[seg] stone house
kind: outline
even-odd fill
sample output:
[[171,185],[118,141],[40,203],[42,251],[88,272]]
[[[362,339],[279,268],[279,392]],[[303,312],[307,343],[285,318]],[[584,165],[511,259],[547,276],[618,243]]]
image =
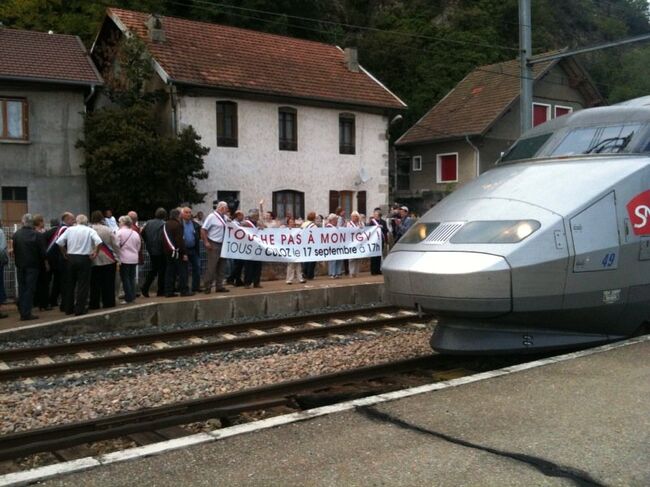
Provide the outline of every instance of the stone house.
[[325,214],[338,205],[365,213],[388,202],[388,146],[387,129],[390,118],[407,106],[357,62],[356,52],[321,43],[220,25],[110,8],[91,52],[102,73],[115,69],[114,55],[108,55],[124,36],[138,36],[146,45],[156,73],[148,89],[163,89],[170,95],[160,114],[166,129],[173,133],[185,126],[192,125],[211,152],[204,158],[210,178],[198,182],[198,190],[207,193],[206,200],[194,210],[210,211],[214,202],[221,200],[238,201],[242,210],[257,208],[260,199],[280,217],[291,215],[302,217],[312,210]]
[[68,210],[75,213],[88,211],[88,198],[85,174],[80,166],[83,161],[83,153],[74,146],[83,135],[83,116],[86,99],[103,83],[78,36],[51,34],[0,27],[0,181],[2,222],[6,226],[19,222],[22,215],[27,212],[43,214],[48,219],[60,216],[62,212]]
[[[476,177],[493,166],[500,156],[520,136],[519,107],[519,92],[520,86],[519,59],[480,67],[471,72],[451,91],[396,141],[397,153],[393,183],[395,199],[408,205],[422,214],[457,186]],[[579,109],[605,104],[604,100],[584,69],[573,57],[534,65],[533,112],[533,126]]]

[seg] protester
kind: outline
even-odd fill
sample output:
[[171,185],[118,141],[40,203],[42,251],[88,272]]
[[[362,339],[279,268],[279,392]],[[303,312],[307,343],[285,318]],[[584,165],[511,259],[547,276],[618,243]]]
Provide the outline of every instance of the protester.
[[227,225],[227,219],[228,205],[225,201],[221,201],[217,205],[216,209],[206,217],[201,230],[201,235],[207,254],[207,267],[204,285],[204,294],[210,294],[213,281],[215,284],[215,288],[216,292],[229,292],[224,286],[224,277],[225,259],[221,258],[221,250]]
[[192,284],[191,289],[192,292],[198,292],[200,288],[201,267],[200,262],[200,225],[192,219],[192,209],[188,207],[184,207],[181,211],[181,216],[183,227],[183,235],[189,264],[191,268],[191,280]]
[[[244,286],[247,290],[252,285],[256,288],[261,288],[260,279],[261,281],[262,261],[246,260],[244,264]],[[243,221],[242,226],[252,228],[262,227],[263,223],[259,221],[259,213],[256,209],[249,211],[248,218]]]
[[400,209],[400,222],[397,228],[397,232],[396,239],[399,240],[408,230],[412,225],[414,223],[414,219],[409,216],[409,208],[403,205]]
[[163,250],[163,229],[167,215],[167,211],[163,208],[158,208],[155,212],[155,218],[147,222],[142,231],[142,237],[146,246],[149,255],[151,267],[142,286],[141,290],[143,297],[149,297],[149,290],[154,280],[157,279],[157,296],[165,296],[165,275],[166,259]]
[[75,217],[71,212],[66,212],[62,214],[60,221],[52,221],[53,224],[51,229],[44,233],[47,245],[47,260],[49,264],[51,277],[49,303],[51,307],[58,307],[63,312],[63,307],[62,290],[67,278],[67,271],[68,263],[64,258],[56,241],[70,226],[74,225]]
[[[237,287],[243,286],[242,273],[245,261],[241,259],[231,259],[231,270],[225,282],[231,285]],[[240,210],[236,210],[232,222],[236,226],[242,226],[244,219],[244,213]]]
[[[313,280],[315,276],[316,261],[311,261],[309,262],[304,262],[302,266],[303,278],[309,280]],[[317,217],[315,212],[310,212],[307,216],[307,218],[300,227],[303,229],[311,229],[317,227],[315,221]]]
[[[50,274],[49,265],[46,259],[43,259],[40,265],[34,301],[34,306],[38,307],[40,311],[48,311],[53,308],[49,305],[49,290]],[[34,230],[38,233],[39,238],[43,240],[42,245],[46,247],[45,227],[44,218],[41,214],[35,214],[33,217]]]
[[[360,215],[357,211],[353,211],[350,216],[350,220],[347,226],[350,228],[359,228],[364,226],[362,219],[361,221]],[[349,260],[349,273],[350,277],[357,277],[359,273],[361,259],[359,258]]]
[[180,220],[181,210],[176,208],[170,211],[169,218],[163,227],[163,247],[166,258],[165,296],[170,297],[179,296],[175,291],[176,282],[178,281],[178,287],[182,296],[190,296],[194,294],[189,291],[187,279],[187,257],[185,245],[183,237],[183,227]]
[[259,211],[258,215],[261,215],[260,222],[260,228],[278,228],[281,226],[281,222],[276,219],[276,214],[272,211],[264,211],[264,200],[262,199],[259,203]]
[[[289,285],[293,283],[294,279],[298,279],[301,284],[306,282],[302,275],[301,264],[298,262],[291,262],[287,264],[286,281]],[[286,223],[282,226],[290,229],[293,228],[297,228],[295,220],[293,217],[290,216],[286,218]]]
[[89,309],[93,310],[101,307],[106,308],[110,308],[115,306],[115,283],[116,269],[118,258],[118,245],[116,236],[104,223],[101,211],[94,211],[91,215],[91,228],[95,230],[102,241],[99,247],[99,251],[95,259],[93,259],[91,269]]
[[[328,263],[328,275],[333,279],[339,279],[343,272],[343,260],[329,260]],[[335,213],[331,213],[327,219],[327,223],[325,224],[325,228],[336,228],[339,220],[339,216]]]
[[[4,284],[4,267],[9,263],[9,258],[7,248],[7,242],[5,234],[2,227],[2,222],[0,219],[0,309],[5,302],[7,297]],[[9,317],[8,315],[0,310],[0,319]]]
[[87,313],[88,298],[92,260],[97,256],[102,241],[96,231],[88,226],[88,219],[86,215],[80,214],[76,217],[76,225],[68,228],[55,242],[61,248],[68,265],[68,269],[63,291],[63,306],[66,314],[82,315]]
[[203,211],[198,211],[194,217],[194,221],[200,225],[202,225],[204,220],[204,215]]
[[[386,222],[382,217],[381,208],[375,208],[373,213],[373,217],[370,219],[369,224],[371,226],[381,226],[382,242],[382,254],[386,244],[387,246],[388,229]],[[370,263],[371,275],[378,275],[382,274],[381,269],[382,256],[370,257]]]
[[28,213],[23,215],[21,220],[22,226],[13,236],[13,252],[17,271],[18,293],[18,306],[20,314],[20,318],[22,321],[38,319],[38,316],[32,314],[33,303],[40,269],[45,259],[46,250],[45,245],[45,241],[34,228],[34,224],[32,215]]
[[113,215],[112,209],[106,209],[104,213],[105,218],[104,222],[113,232],[117,232],[119,228],[116,220],[114,216]]
[[127,215],[119,217],[119,229],[116,235],[119,248],[119,272],[124,292],[124,301],[119,304],[129,304],[135,301],[136,295],[135,275],[137,266],[139,262],[139,255],[141,247],[141,241],[139,233],[133,229],[133,220]]
[[[131,228],[138,233],[138,234],[142,239],[142,230],[138,223],[138,213],[134,211],[130,211],[126,214],[131,218],[132,224]],[[139,253],[138,265],[144,265],[144,245],[141,245]],[[136,287],[136,297],[139,296]],[[137,268],[136,270],[136,282],[137,280]]]

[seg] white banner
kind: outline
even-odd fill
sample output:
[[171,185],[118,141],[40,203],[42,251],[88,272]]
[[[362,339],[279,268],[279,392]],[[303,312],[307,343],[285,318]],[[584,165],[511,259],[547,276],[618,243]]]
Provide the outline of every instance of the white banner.
[[294,228],[281,228],[257,229],[241,227],[228,224],[220,257],[236,259],[275,262],[300,262],[341,260],[381,256],[382,242],[381,226],[371,226],[358,228],[316,227],[306,229]]

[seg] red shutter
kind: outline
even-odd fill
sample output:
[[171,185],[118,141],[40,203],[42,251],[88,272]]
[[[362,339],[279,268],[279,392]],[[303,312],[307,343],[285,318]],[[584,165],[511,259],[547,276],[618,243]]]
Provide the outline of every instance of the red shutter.
[[556,118],[570,113],[572,112],[572,109],[567,107],[562,107],[556,106],[555,109],[555,116]]
[[547,121],[549,117],[548,111],[549,107],[544,105],[533,104],[533,127],[534,127]]
[[440,173],[440,178],[439,182],[452,182],[458,180],[457,167],[457,155],[453,154],[448,155],[444,155],[439,157]]
[[334,212],[339,205],[339,193],[338,191],[330,190],[329,195],[329,213],[334,213]]
[[357,193],[357,211],[362,215],[367,215],[366,208],[366,191],[360,191],[358,192]]

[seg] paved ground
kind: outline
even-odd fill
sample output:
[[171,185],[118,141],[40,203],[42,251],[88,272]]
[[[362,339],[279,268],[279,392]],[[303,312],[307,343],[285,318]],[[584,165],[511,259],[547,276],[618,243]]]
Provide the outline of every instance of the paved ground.
[[[355,285],[365,283],[376,283],[383,282],[383,276],[373,276],[368,273],[361,273],[357,278],[344,277],[340,279],[332,279],[327,276],[319,276],[314,279],[303,284],[295,282],[289,286],[284,280],[262,281],[262,288],[256,288],[246,289],[242,287],[235,288],[228,285],[229,293],[213,293],[206,295],[201,292],[195,294],[191,299],[196,300],[221,298],[270,293],[282,291],[324,287],[334,287]],[[56,309],[49,311],[39,311],[37,307],[33,312],[40,318],[32,321],[20,321],[20,317],[15,304],[6,304],[1,307],[3,312],[9,314],[8,318],[0,319],[0,330],[7,330],[19,327],[45,323],[70,317]],[[117,305],[116,309],[125,309],[156,302],[188,301],[186,297],[167,298],[157,297],[153,294],[150,298],[138,297],[135,303],[128,305]],[[103,310],[89,311],[89,316],[103,314]]]
[[335,414],[138,460],[113,464],[46,482],[46,486],[215,486],[219,485],[284,486],[349,486],[478,485],[482,486],[595,485],[650,486],[650,340],[605,352],[349,412]]

